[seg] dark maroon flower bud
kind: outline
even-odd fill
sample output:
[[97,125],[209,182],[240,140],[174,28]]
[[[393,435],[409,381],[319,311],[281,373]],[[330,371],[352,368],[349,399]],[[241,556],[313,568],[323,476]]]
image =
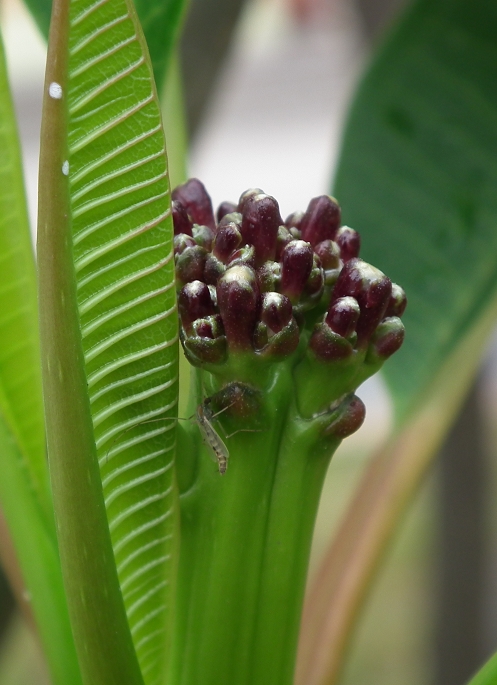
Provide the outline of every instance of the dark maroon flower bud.
[[196,242],[192,236],[184,233],[179,234],[174,236],[173,242],[175,255],[181,254],[187,248],[196,246]]
[[213,250],[213,254],[224,263],[227,263],[230,256],[242,243],[242,235],[235,223],[229,222],[224,225],[220,225],[214,241]]
[[267,260],[274,260],[276,253],[276,245],[278,229],[282,222],[277,201],[272,197],[267,195],[260,194],[248,197],[243,204],[241,232],[243,238],[243,242],[254,245],[257,265],[261,264]]
[[366,359],[367,362],[383,361],[396,352],[401,346],[404,340],[405,332],[404,326],[400,318],[393,316],[385,319],[378,325],[372,336]]
[[288,296],[294,304],[298,300],[304,288],[313,268],[313,250],[309,243],[302,240],[294,240],[287,244],[282,252],[281,259],[281,270],[282,276],[281,287],[281,291]]
[[212,254],[208,254],[205,265],[204,270],[204,279],[205,283],[212,286],[216,285],[218,280],[222,274],[226,271],[226,266],[216,257]]
[[355,394],[350,394],[339,405],[334,412],[335,416],[328,426],[325,430],[325,434],[342,439],[348,437],[359,429],[363,423],[365,418],[366,410],[364,403]]
[[282,252],[285,246],[294,239],[294,238],[287,228],[283,226],[279,226],[277,234],[276,249],[276,261],[280,260]]
[[316,325],[309,341],[309,346],[319,360],[326,362],[331,362],[341,360],[351,356],[353,352],[352,346],[348,340],[331,330],[329,326],[325,323],[321,323]]
[[300,231],[301,225],[302,220],[305,212],[299,211],[295,211],[289,215],[286,219],[284,224],[286,228],[290,230],[290,229],[294,228]]
[[236,265],[246,265],[254,269],[255,269],[255,249],[253,245],[244,245],[244,246],[233,252],[230,257],[227,266],[229,268]]
[[390,299],[385,315],[386,317],[390,317],[395,316],[400,318],[403,314],[407,305],[407,301],[406,296],[404,290],[400,286],[395,283],[392,283],[392,291]]
[[214,232],[209,227],[195,224],[192,228],[192,235],[194,239],[197,244],[203,247],[210,253],[214,239]]
[[185,330],[190,330],[192,324],[195,320],[204,318],[215,313],[215,306],[212,300],[208,286],[199,280],[195,280],[185,285],[178,294],[178,307],[182,325]]
[[211,199],[202,183],[197,178],[191,178],[186,183],[175,188],[172,193],[173,200],[179,201],[185,208],[188,214],[194,223],[207,226],[215,232],[215,223],[213,209]]
[[281,266],[279,262],[267,261],[256,271],[261,292],[270,292],[274,291],[279,292],[281,288]]
[[246,202],[253,197],[257,195],[265,195],[264,191],[259,188],[252,188],[247,190],[242,193],[239,199],[238,206],[237,208],[238,212],[242,213]]
[[344,226],[338,230],[335,240],[340,249],[341,259],[346,262],[353,258],[358,257],[360,250],[360,236],[358,232],[348,227]]
[[218,306],[221,314],[229,347],[236,350],[249,350],[252,346],[252,339],[258,316],[260,295],[255,272],[250,267],[243,265],[230,267],[220,278],[217,285]]
[[270,329],[271,333],[278,333],[290,322],[293,317],[293,311],[291,302],[286,296],[276,292],[267,292],[262,295],[261,309],[261,313],[260,317],[262,322]]
[[359,305],[361,312],[356,328],[358,339],[358,346],[364,344],[369,338],[378,324],[383,319],[391,294],[391,281],[379,270],[360,259],[355,258],[347,262],[341,271],[333,291],[332,304],[342,297],[351,296],[355,298]]
[[219,314],[215,314],[204,317],[206,318],[199,318],[193,322],[192,328],[195,335],[199,337],[209,338],[213,340],[221,335],[224,335],[224,329],[221,318]]
[[314,252],[313,257],[313,263],[311,271],[304,288],[303,295],[301,299],[301,304],[304,309],[308,309],[314,305],[320,298],[323,292],[324,286],[324,273],[318,256]]
[[330,327],[331,330],[348,339],[354,332],[360,315],[360,308],[358,302],[352,297],[348,296],[337,299],[330,307],[325,319],[326,324]]
[[178,201],[173,200],[172,205],[172,214],[174,230],[174,235],[182,234],[192,235],[192,223],[185,207]]
[[302,239],[310,242],[313,246],[327,239],[334,240],[336,234],[340,225],[340,208],[336,200],[329,196],[324,195],[312,199],[301,221],[300,228]]
[[323,270],[337,269],[340,265],[340,250],[336,242],[330,240],[326,240],[319,243],[314,247],[314,251],[320,259]]
[[194,335],[186,335],[182,329],[181,334],[181,341],[187,358],[193,365],[200,366],[208,363],[215,364],[219,364],[225,361],[227,354],[227,344],[220,315],[214,315],[194,321]]
[[216,217],[217,215],[217,221],[220,222],[224,216],[233,212],[236,212],[238,206],[233,203],[226,201],[220,204],[217,210]]
[[176,255],[175,261],[176,271],[176,279],[179,285],[183,285],[196,280],[204,280],[204,270],[207,254],[205,249],[197,245],[187,248],[180,254]]

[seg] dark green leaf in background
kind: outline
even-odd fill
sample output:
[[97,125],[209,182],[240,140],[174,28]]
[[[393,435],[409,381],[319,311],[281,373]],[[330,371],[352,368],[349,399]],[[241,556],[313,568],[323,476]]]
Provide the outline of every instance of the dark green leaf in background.
[[401,351],[385,366],[384,375],[393,393],[398,416],[402,416],[417,402],[439,367],[497,296],[497,4],[482,0],[421,0],[412,7],[406,19],[387,43],[361,87],[348,124],[334,191],[342,204],[344,221],[363,233],[362,257],[379,267],[406,290],[409,302],[405,316],[406,340]]

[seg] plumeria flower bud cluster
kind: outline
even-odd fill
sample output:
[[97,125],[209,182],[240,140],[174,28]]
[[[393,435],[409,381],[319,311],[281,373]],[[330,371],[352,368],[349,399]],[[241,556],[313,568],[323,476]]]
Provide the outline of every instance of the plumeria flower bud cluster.
[[237,204],[223,201],[215,216],[210,198],[201,182],[192,179],[173,191],[174,244],[182,342],[188,359],[195,365],[220,365],[239,355],[274,361],[289,358],[299,349],[322,363],[339,362],[359,353],[362,361],[379,363],[395,352],[403,342],[404,329],[400,320],[406,305],[405,292],[379,270],[360,259],[360,235],[354,230],[341,224],[340,207],[334,198],[322,195],[311,200],[306,212],[295,212],[283,221],[276,199],[259,189],[251,189],[242,194]]

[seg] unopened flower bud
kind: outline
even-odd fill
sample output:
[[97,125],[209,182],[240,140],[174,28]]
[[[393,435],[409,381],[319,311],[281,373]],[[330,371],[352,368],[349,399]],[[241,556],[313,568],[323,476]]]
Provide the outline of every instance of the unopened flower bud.
[[237,208],[238,212],[243,213],[244,207],[247,201],[252,198],[258,195],[265,195],[264,191],[259,188],[252,188],[243,192],[239,199],[238,206]]
[[297,302],[311,273],[313,266],[313,250],[309,243],[302,240],[293,240],[285,246],[282,252],[281,259],[281,272],[282,276],[281,285],[281,291],[288,296],[293,303]]
[[324,275],[319,258],[314,252],[312,268],[304,288],[300,304],[303,311],[312,307],[320,298],[323,292],[324,286]]
[[188,214],[194,223],[207,226],[215,232],[215,221],[211,199],[204,186],[198,179],[192,178],[184,184],[177,187],[173,190],[172,196],[173,200],[179,201],[185,207]]
[[186,331],[190,331],[193,323],[196,319],[202,319],[215,313],[215,307],[208,286],[204,283],[198,280],[194,280],[183,287],[178,295],[178,307],[182,325]]
[[243,204],[241,232],[245,243],[254,245],[257,266],[268,260],[274,260],[276,253],[276,245],[278,229],[282,222],[277,201],[269,195],[259,194],[260,195],[251,196],[246,199]]
[[395,283],[392,283],[392,291],[390,299],[385,315],[386,317],[390,317],[395,316],[401,318],[405,310],[407,303],[407,299],[404,290],[400,286]]
[[309,341],[309,346],[319,360],[327,362],[339,361],[351,356],[353,352],[353,348],[349,341],[337,333],[333,332],[329,326],[325,323],[321,323],[316,325]]
[[404,326],[400,318],[393,316],[384,319],[377,327],[372,336],[368,350],[366,361],[369,362],[382,361],[386,359],[396,352],[401,346],[404,340],[405,332]]
[[224,334],[224,329],[222,324],[222,320],[219,314],[214,314],[203,318],[199,318],[193,322],[192,329],[196,336],[206,338],[213,340]]
[[207,285],[215,286],[220,277],[226,270],[226,265],[213,254],[208,254],[205,265],[204,270],[204,280]]
[[276,292],[267,292],[262,294],[261,311],[261,320],[269,328],[272,333],[277,333],[283,329],[290,321],[293,317],[293,311],[291,302],[286,296]]
[[295,239],[285,226],[280,226],[277,233],[276,250],[276,260],[279,261],[281,257],[282,252],[286,245],[293,240]]
[[196,242],[192,236],[184,233],[181,233],[174,236],[173,242],[175,255],[181,254],[187,248],[196,246]]
[[261,292],[270,292],[274,291],[279,292],[281,288],[281,266],[279,262],[267,261],[258,269],[257,274],[258,280]]
[[366,410],[365,406],[361,399],[351,393],[340,404],[335,411],[335,416],[325,431],[326,435],[333,436],[342,439],[348,437],[359,429],[363,423],[365,418]]
[[197,245],[187,248],[180,254],[176,255],[175,261],[176,275],[176,279],[179,285],[183,285],[192,281],[204,279],[204,270],[207,254],[205,249]]
[[301,221],[300,228],[302,239],[310,242],[313,246],[327,239],[334,240],[336,234],[340,225],[340,207],[335,199],[327,195],[323,195],[312,199]]
[[358,346],[364,344],[369,338],[378,324],[383,319],[391,294],[391,281],[379,270],[360,259],[354,258],[347,262],[341,271],[333,291],[332,304],[342,297],[351,296],[355,298],[359,305],[361,312],[356,328],[358,339]]
[[284,224],[286,228],[287,228],[294,238],[297,238],[294,234],[294,230],[298,232],[298,239],[301,237],[300,232],[301,223],[304,216],[304,212],[300,211],[295,211],[287,217]]
[[343,262],[346,262],[353,258],[358,257],[360,250],[360,236],[358,232],[348,227],[344,226],[338,230],[335,240],[340,249],[340,255]]
[[212,229],[207,226],[203,225],[194,224],[192,228],[192,235],[196,243],[207,250],[209,253],[212,248],[214,237],[214,233]]
[[230,256],[242,243],[242,236],[240,231],[234,222],[229,222],[219,227],[215,238],[213,249],[213,254],[220,260],[226,264]]
[[220,204],[217,210],[216,216],[219,223],[222,220],[224,216],[233,212],[236,212],[238,206],[233,203],[226,201]]
[[348,296],[337,299],[330,307],[325,319],[325,321],[331,330],[345,338],[349,338],[353,334],[360,315],[360,308],[358,302],[352,297]]
[[339,267],[340,263],[340,250],[336,242],[329,239],[319,243],[314,247],[314,251],[320,259],[323,269],[326,270],[335,269]]
[[219,364],[225,361],[227,354],[227,345],[221,318],[219,314],[216,314],[194,321],[192,335],[186,335],[182,330],[181,337],[186,356],[193,365],[200,366],[208,363],[215,364]]
[[254,269],[255,269],[255,249],[253,245],[245,245],[232,253],[227,264],[227,268],[237,265],[246,265]]
[[222,318],[229,347],[235,350],[247,350],[252,348],[252,339],[259,312],[259,289],[255,273],[250,267],[243,265],[231,267],[222,275],[217,284],[217,293],[218,305]]
[[172,205],[172,214],[174,230],[174,235],[183,234],[192,235],[192,223],[185,207],[178,201],[173,200]]

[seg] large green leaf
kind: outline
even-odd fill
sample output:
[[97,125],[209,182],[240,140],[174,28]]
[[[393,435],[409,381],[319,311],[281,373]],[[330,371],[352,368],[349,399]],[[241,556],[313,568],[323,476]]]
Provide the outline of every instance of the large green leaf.
[[[47,430],[61,554],[78,648],[85,650],[90,640],[96,654],[85,656],[88,682],[98,681],[94,662],[106,658],[98,677],[110,685],[125,673],[129,683],[139,682],[123,623],[121,603],[124,599],[129,630],[145,682],[157,682],[163,675],[172,607],[174,564],[175,493],[173,475],[178,380],[177,319],[174,287],[169,183],[159,106],[145,44],[131,0],[58,0],[54,6],[47,70],[42,157],[39,249],[40,261],[40,291],[47,405]],[[122,641],[120,645],[108,637],[110,614]],[[82,602],[73,596],[84,581],[86,596]]]
[[63,589],[48,482],[40,367],[40,357],[37,316],[36,274],[25,200],[17,132],[7,80],[2,44],[0,39],[0,329],[0,498],[0,504],[7,521],[41,637],[49,662],[54,683],[78,685],[79,671],[73,644]]
[[398,419],[396,434],[370,462],[354,498],[328,551],[308,607],[302,642],[300,680],[308,685],[337,683],[347,643],[381,558],[434,455],[436,448],[459,408],[495,319],[497,298],[497,93],[495,86],[497,75],[497,6],[484,0],[417,0],[380,50],[360,87],[348,123],[334,191],[343,206],[343,219],[363,233],[363,257],[378,266],[406,289],[409,303],[405,316],[406,340],[402,349],[383,368],[393,395]]
[[[138,14],[147,42],[153,67],[155,78],[159,92],[162,90],[171,58],[184,11],[188,0],[135,0],[135,4]],[[34,17],[43,35],[47,37],[50,23],[52,0],[25,0],[26,4]]]
[[385,367],[385,377],[391,389],[400,416],[416,403],[440,366],[475,323],[497,293],[497,61],[497,5],[483,0],[418,0],[382,50],[362,84],[347,127],[335,189],[343,208],[344,220],[363,233],[363,257],[377,266],[405,288],[409,302],[405,316],[406,340],[403,348]]

